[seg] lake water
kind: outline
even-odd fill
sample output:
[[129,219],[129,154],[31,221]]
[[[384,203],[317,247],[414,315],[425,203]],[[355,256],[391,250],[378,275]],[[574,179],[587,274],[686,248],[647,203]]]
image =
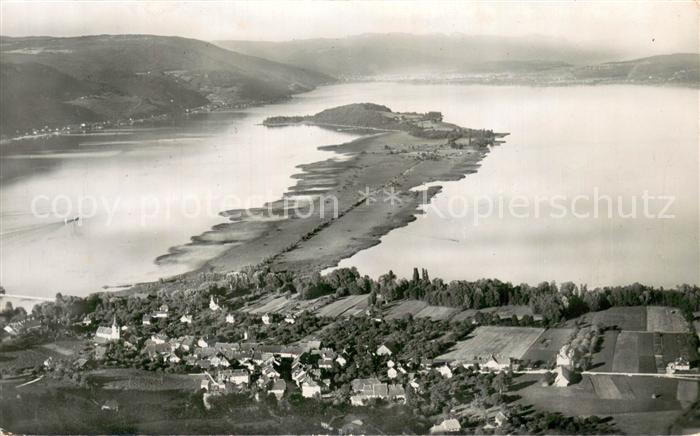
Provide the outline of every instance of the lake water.
[[[355,102],[376,102],[400,111],[442,111],[447,122],[511,133],[505,145],[493,148],[479,172],[457,182],[449,182],[417,221],[384,236],[381,244],[343,261],[341,266],[356,265],[362,272],[376,277],[390,269],[407,277],[414,266],[428,268],[432,275],[447,279],[493,277],[516,282],[569,281],[594,285],[640,282],[669,286],[684,282],[699,283],[698,192],[698,90],[620,86],[546,88],[364,83],[324,87],[281,104],[255,108],[238,113],[212,114],[166,126],[49,139],[43,147],[29,141],[1,154],[0,282],[8,293],[49,297],[59,292],[83,295],[110,286],[153,279],[195,268],[223,248],[197,248],[181,264],[157,266],[154,259],[224,220],[217,213],[233,207],[256,206],[278,198],[291,184],[296,165],[334,156],[316,147],[351,140],[354,136],[313,127],[268,129],[258,125],[266,116],[310,114],[332,106]],[[598,218],[580,216],[595,209],[592,200],[584,198],[570,204],[576,196],[593,196],[596,191],[629,214],[634,200],[639,203],[637,218],[607,217],[605,199]],[[652,196],[674,196],[668,210],[662,211],[667,199],[650,200],[650,213],[674,218],[644,218],[642,205],[644,192]],[[488,203],[511,205],[530,201],[515,213],[488,213]],[[479,217],[464,207],[479,199]],[[63,222],[77,215],[85,217],[81,224]],[[536,217],[533,203],[542,196]],[[570,206],[562,218],[560,203]],[[554,206],[551,198],[564,197]],[[83,213],[76,209],[82,199]]]
[[511,133],[505,145],[498,147],[485,159],[479,172],[457,182],[443,183],[444,188],[417,221],[384,237],[381,244],[343,261],[340,266],[357,266],[361,272],[377,277],[390,267],[400,276],[409,277],[414,266],[427,268],[435,278],[472,280],[489,276],[514,282],[570,281],[591,286],[626,284],[637,282],[668,287],[683,283],[700,284],[700,262],[698,170],[698,90],[626,86],[541,88],[468,86],[397,86],[389,88],[394,98],[379,90],[376,99],[397,109],[442,110],[446,120],[465,126],[486,127]]

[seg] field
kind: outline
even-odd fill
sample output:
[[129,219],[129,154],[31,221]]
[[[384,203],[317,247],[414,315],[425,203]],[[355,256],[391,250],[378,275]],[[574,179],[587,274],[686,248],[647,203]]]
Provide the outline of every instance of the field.
[[602,342],[600,342],[600,351],[594,354],[592,360],[591,371],[608,372],[612,372],[612,367],[617,339],[620,332],[616,330],[606,330],[602,336]]
[[620,330],[641,331],[646,331],[647,319],[647,312],[645,307],[641,306],[636,306],[632,307],[615,307],[602,311],[584,315],[583,318],[593,324],[598,324],[607,327],[613,327]]
[[468,339],[457,343],[451,351],[435,359],[437,361],[463,361],[468,362],[477,360],[481,358],[487,358],[491,355],[520,359],[545,331],[540,328],[483,326],[477,328]]
[[353,316],[359,314],[368,307],[368,295],[363,294],[361,295],[355,295],[342,298],[318,309],[315,314],[322,317],[330,317],[334,318],[340,316]]
[[427,306],[422,310],[415,315],[416,318],[429,318],[434,321],[443,320],[447,320],[451,318],[455,313],[459,312],[459,309],[441,306]]
[[647,309],[647,320],[646,330],[651,332],[686,333],[689,331],[688,324],[678,309],[669,307],[653,306],[649,306]]
[[289,305],[289,300],[285,297],[279,297],[275,298],[264,300],[246,310],[247,311],[254,314],[275,313],[282,311]]
[[507,305],[506,306],[483,308],[478,310],[472,309],[465,310],[453,316],[452,321],[461,321],[475,316],[477,312],[488,313],[496,313],[500,316],[510,318],[515,314],[519,320],[526,315],[534,316],[534,314],[529,306]]
[[668,428],[682,413],[684,403],[678,400],[682,397],[686,399],[697,398],[697,393],[686,382],[670,379],[641,376],[634,377],[599,375],[584,375],[581,382],[567,387],[543,387],[539,382],[541,377],[536,375],[523,375],[516,378],[514,382],[516,389],[514,393],[521,397],[517,402],[524,405],[532,405],[537,410],[546,410],[559,412],[572,416],[612,416],[619,430],[631,434],[653,434],[666,433]]
[[47,358],[61,359],[74,354],[84,346],[84,342],[75,340],[69,341],[59,341],[54,343],[25,347],[27,348],[4,348],[0,353],[0,369],[9,367],[24,368],[33,367],[38,365],[42,365]]
[[657,368],[654,356],[653,333],[629,332],[623,331],[618,335],[614,355],[612,367],[612,372],[633,373],[657,373]]
[[433,306],[418,300],[405,300],[389,308],[386,317],[388,319],[399,319],[409,314],[416,318],[429,318],[433,320],[447,320],[460,311],[459,309],[442,306]]
[[404,316],[409,314],[414,316],[416,315],[428,306],[428,304],[422,301],[418,300],[405,300],[394,306],[389,309],[386,315],[386,319],[398,319]]
[[555,328],[546,330],[528,350],[522,358],[533,362],[540,361],[545,363],[554,360],[560,349],[572,334],[574,330],[572,329]]

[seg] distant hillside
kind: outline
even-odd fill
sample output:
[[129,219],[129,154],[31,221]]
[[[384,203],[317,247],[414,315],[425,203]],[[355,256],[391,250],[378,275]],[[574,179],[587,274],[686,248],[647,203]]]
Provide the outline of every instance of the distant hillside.
[[101,35],[71,38],[35,37],[20,38],[0,37],[1,90],[2,134],[11,135],[20,130],[65,123],[147,116],[155,114],[169,113],[207,105],[228,107],[243,104],[271,101],[311,89],[320,84],[332,81],[330,76],[226,50],[209,43],[185,38],[142,35]]
[[574,69],[573,75],[577,78],[582,79],[617,80],[635,82],[682,83],[700,83],[700,55],[689,53],[662,55],[626,61],[620,62],[611,62]]
[[350,77],[409,73],[461,73],[486,70],[501,71],[512,67],[541,69],[541,64],[566,64],[583,65],[617,59],[620,55],[611,50],[595,50],[583,48],[558,40],[541,37],[515,38],[487,36],[447,35],[367,34],[337,39],[312,39],[283,42],[217,41],[217,45],[236,51],[318,71],[338,77]]

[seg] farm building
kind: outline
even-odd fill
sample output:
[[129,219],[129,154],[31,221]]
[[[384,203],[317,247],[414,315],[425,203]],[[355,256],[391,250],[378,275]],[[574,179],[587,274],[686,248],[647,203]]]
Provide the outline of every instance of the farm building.
[[440,424],[432,426],[430,429],[430,434],[438,434],[459,432],[461,430],[461,426],[458,420],[454,418],[443,420]]
[[554,381],[553,385],[557,387],[564,387],[569,386],[572,382],[573,372],[564,366],[558,366],[555,371],[556,377]]

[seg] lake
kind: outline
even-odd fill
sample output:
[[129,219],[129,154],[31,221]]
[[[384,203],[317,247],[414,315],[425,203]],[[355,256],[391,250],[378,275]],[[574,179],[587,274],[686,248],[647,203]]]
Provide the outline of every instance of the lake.
[[[337,105],[356,102],[375,102],[399,111],[442,111],[447,122],[510,133],[503,145],[494,147],[477,174],[446,184],[418,220],[385,236],[380,244],[343,261],[340,266],[357,266],[361,272],[375,277],[391,269],[401,276],[409,276],[414,266],[427,268],[433,277],[471,279],[494,277],[515,282],[572,281],[592,286],[638,282],[666,286],[700,282],[698,223],[698,91],[689,89],[618,86],[542,88],[494,86],[387,83],[358,83],[323,87],[283,103],[229,113],[205,114],[158,127],[134,128],[24,142],[3,150],[1,160],[0,283],[12,294],[52,296],[57,292],[81,295],[114,286],[148,280],[193,269],[226,247],[197,247],[180,264],[156,265],[153,260],[224,220],[217,212],[235,207],[256,206],[279,198],[292,183],[296,165],[329,158],[334,154],[316,147],[350,141],[354,135],[311,127],[268,129],[258,124],[267,116],[309,114]],[[82,222],[65,223],[78,215]]]

